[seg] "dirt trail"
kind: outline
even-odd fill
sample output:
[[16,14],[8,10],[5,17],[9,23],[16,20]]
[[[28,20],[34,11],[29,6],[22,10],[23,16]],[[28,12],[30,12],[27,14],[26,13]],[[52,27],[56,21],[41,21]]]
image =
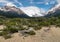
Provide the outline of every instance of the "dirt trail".
[[34,36],[30,36],[22,38],[24,37],[18,34],[20,33],[17,33],[13,34],[13,37],[9,39],[6,40],[2,37],[0,37],[0,42],[60,42],[60,28],[51,27],[51,29],[46,31],[45,30],[49,27],[44,27],[40,30],[36,31],[36,35]]

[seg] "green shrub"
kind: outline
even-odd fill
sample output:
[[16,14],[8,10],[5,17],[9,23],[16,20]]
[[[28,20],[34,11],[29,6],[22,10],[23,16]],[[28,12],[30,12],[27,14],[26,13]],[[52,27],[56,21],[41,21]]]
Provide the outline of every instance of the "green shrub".
[[6,28],[2,30],[6,32],[13,33],[18,32],[18,29],[16,28]]
[[58,23],[57,25],[56,23],[56,27],[60,27],[60,23]]
[[1,31],[3,32],[0,32],[0,36],[7,35],[9,33],[5,31]]
[[37,34],[33,31],[29,31],[31,32],[25,32],[25,33],[30,35],[34,35]]
[[9,31],[12,33],[18,32],[18,29],[14,28],[9,28]]
[[18,29],[20,30],[26,30],[26,28],[22,28],[24,27],[20,28]]
[[0,25],[3,25],[3,22],[0,22]]
[[34,27],[34,30],[39,30],[43,27],[40,26],[36,26],[38,27]]
[[7,39],[11,38],[12,36],[8,34],[9,35],[3,35],[4,38]]
[[0,36],[2,36],[2,32],[0,32]]

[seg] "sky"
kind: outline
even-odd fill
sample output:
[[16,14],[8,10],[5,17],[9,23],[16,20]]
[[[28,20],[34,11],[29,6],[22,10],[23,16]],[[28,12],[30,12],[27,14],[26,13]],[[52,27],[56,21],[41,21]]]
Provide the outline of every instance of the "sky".
[[0,6],[5,6],[6,5],[19,7],[23,7],[34,6],[44,9],[46,11],[47,11],[56,5],[59,4],[60,4],[59,1],[60,3],[60,0],[0,0]]

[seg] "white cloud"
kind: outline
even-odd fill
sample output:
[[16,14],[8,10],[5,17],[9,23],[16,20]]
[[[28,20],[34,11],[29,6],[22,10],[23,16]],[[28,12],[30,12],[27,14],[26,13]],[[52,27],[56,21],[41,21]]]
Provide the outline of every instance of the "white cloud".
[[36,4],[43,4],[45,2],[36,2]]
[[34,2],[33,0],[29,0],[31,5],[36,4],[43,4],[45,2]]
[[60,5],[60,0],[58,0],[57,1]]
[[33,0],[30,0],[30,4],[33,4],[34,3]]
[[47,3],[46,1],[45,5],[49,5],[48,1]]
[[50,4],[55,4],[55,1],[51,1]]
[[51,0],[46,0],[43,2],[34,2],[37,4],[43,4],[47,5],[51,4],[55,4],[55,1]]
[[53,0],[46,0],[45,3],[45,5],[54,4],[55,4],[55,1]]
[[14,5],[13,2],[11,2],[7,0],[0,0],[0,2],[2,5],[3,6],[7,5],[8,6],[15,6],[16,7],[15,3]]
[[7,3],[6,2],[6,6],[15,6],[16,8],[16,5],[11,2]]
[[48,1],[49,3],[49,0],[45,0],[44,2],[33,2],[36,4],[42,4],[49,5]]
[[7,3],[9,1],[5,0],[0,0],[1,3]]
[[17,0],[13,0],[21,6],[23,6],[23,4]]
[[55,4],[56,1],[52,0],[46,0],[45,3],[45,5],[48,5],[53,4],[51,5]]
[[4,6],[5,5],[10,2],[6,1],[8,0],[0,0],[0,5]]

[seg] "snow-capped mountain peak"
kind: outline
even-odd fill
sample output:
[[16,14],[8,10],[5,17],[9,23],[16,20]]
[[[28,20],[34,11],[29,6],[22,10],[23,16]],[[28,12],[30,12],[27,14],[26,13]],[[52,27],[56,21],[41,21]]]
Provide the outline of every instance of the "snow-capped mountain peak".
[[40,17],[45,15],[45,11],[41,8],[39,8],[35,6],[23,7],[18,8],[14,6],[3,6],[5,7],[1,7],[0,10],[6,12],[15,13],[15,12],[19,14],[20,15],[26,15],[30,17]]
[[53,14],[56,10],[60,10],[60,4],[56,4],[58,5],[54,5],[56,6],[54,7],[47,12],[52,12]]
[[60,4],[56,4],[58,5],[54,5],[56,6],[54,7],[48,11],[46,16],[56,16],[54,17],[60,16]]
[[28,6],[30,7],[20,7],[21,10],[29,16],[31,17],[35,17],[44,16],[45,11],[37,7],[33,6]]

